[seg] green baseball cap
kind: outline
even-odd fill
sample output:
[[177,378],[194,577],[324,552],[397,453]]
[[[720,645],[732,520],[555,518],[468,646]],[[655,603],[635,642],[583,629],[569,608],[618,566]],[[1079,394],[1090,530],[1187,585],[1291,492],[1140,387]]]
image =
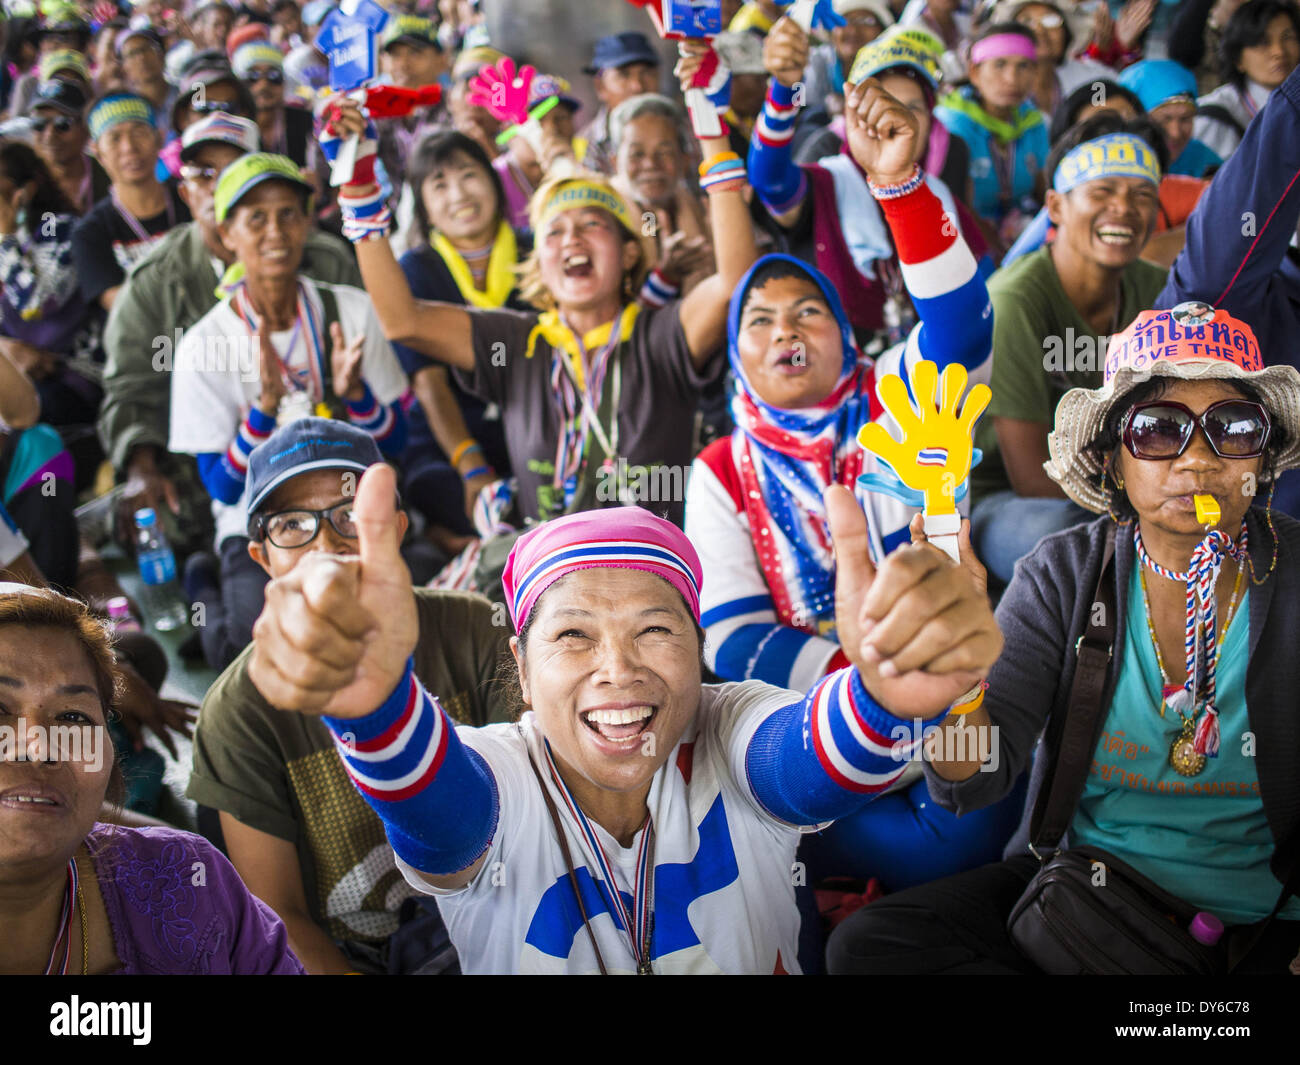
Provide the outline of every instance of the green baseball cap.
[[214,197],[214,208],[215,220],[219,224],[226,220],[231,211],[248,192],[265,181],[276,180],[288,182],[302,189],[309,195],[314,191],[313,186],[303,178],[298,165],[285,156],[268,153],[252,153],[235,160],[219,176]]
[[432,20],[419,16],[407,14],[401,14],[389,20],[384,28],[380,48],[386,52],[395,43],[409,43],[425,47],[432,47],[442,52],[442,48],[437,35],[437,27]]

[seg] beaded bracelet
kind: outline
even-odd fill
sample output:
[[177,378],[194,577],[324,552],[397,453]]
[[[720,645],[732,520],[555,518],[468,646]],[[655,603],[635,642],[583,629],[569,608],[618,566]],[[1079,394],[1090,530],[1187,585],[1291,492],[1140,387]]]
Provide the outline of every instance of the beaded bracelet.
[[481,451],[481,448],[475,440],[471,437],[467,437],[459,444],[453,452],[450,460],[453,467],[458,467],[461,459],[469,452],[475,450]]
[[912,176],[902,183],[878,185],[868,180],[869,188],[873,197],[879,200],[897,199],[908,195],[919,189],[924,182],[924,173],[918,164],[914,164]]
[[393,213],[387,203],[389,192],[384,186],[378,186],[374,192],[366,196],[351,197],[340,194],[337,201],[342,215],[344,235],[352,244],[388,235]]
[[479,476],[486,474],[490,474],[493,472],[491,467],[487,465],[481,465],[463,473],[462,478],[465,482],[469,482]]

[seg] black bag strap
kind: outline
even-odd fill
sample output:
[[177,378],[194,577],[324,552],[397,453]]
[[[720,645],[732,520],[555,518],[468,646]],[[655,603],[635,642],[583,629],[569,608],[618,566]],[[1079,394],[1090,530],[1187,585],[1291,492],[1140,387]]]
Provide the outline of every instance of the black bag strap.
[[1221,122],[1234,131],[1239,137],[1244,136],[1245,129],[1239,120],[1225,107],[1219,104],[1203,104],[1196,109],[1196,117],[1202,117]]
[[324,355],[322,362],[322,381],[324,393],[324,402],[330,409],[334,418],[346,421],[347,415],[344,403],[336,394],[333,387],[331,351],[332,347],[331,332],[333,323],[339,321],[337,298],[333,290],[326,283],[317,283],[316,290],[321,300],[323,315],[323,327],[322,343]]
[[1115,636],[1116,598],[1114,580],[1115,525],[1111,524],[1107,529],[1098,581],[1087,615],[1086,628],[1076,644],[1077,662],[1064,721],[1059,731],[1059,741],[1036,803],[1030,826],[1031,849],[1043,861],[1056,850],[1073,816],[1086,781],[1098,727],[1105,710],[1104,693]]
[[[524,745],[532,769],[537,780],[547,807],[565,861],[572,890],[598,964],[601,975],[608,975],[607,970],[588,917],[577,880],[570,849],[556,807],[525,738]],[[523,739],[522,728],[518,730]]]
[[[1108,526],[1102,557],[1100,575],[1088,613],[1085,631],[1076,643],[1077,665],[1055,755],[1038,797],[1030,824],[1031,850],[1044,862],[1056,852],[1076,809],[1087,778],[1098,729],[1105,711],[1104,692],[1115,635],[1116,596],[1113,575],[1116,526]],[[1292,832],[1290,837],[1279,842],[1278,849],[1282,854],[1283,888],[1268,918],[1250,927],[1242,936],[1229,939],[1229,972],[1255,947],[1292,894],[1300,893],[1300,832]]]

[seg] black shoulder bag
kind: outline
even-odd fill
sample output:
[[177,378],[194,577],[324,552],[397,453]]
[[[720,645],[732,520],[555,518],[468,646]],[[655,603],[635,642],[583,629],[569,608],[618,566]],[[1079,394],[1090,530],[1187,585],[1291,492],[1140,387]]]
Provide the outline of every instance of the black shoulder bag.
[[1011,912],[1007,928],[1012,941],[1024,956],[1048,974],[1151,975],[1220,975],[1231,970],[1250,951],[1300,882],[1300,863],[1292,854],[1283,890],[1269,918],[1256,925],[1230,929],[1216,946],[1203,945],[1187,930],[1198,908],[1166,891],[1103,849],[1083,846],[1062,850],[1057,847],[1073,818],[1087,778],[1099,726],[1107,708],[1104,697],[1108,667],[1115,639],[1114,526],[1109,529],[1088,626],[1076,645],[1078,662],[1054,759],[1043,782],[1030,823],[1030,847],[1042,865]]

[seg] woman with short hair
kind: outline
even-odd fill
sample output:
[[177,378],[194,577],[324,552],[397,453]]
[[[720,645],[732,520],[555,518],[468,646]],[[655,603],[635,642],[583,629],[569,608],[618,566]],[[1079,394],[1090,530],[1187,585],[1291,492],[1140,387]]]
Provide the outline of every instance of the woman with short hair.
[[552,177],[537,190],[530,208],[535,247],[520,273],[520,294],[540,311],[531,314],[414,299],[386,240],[390,218],[382,188],[375,183],[370,131],[356,106],[342,98],[321,143],[329,154],[345,135],[357,134],[361,141],[356,167],[340,197],[367,290],[388,338],[459,370],[470,391],[500,408],[515,482],[493,500],[498,517],[487,525],[520,528],[527,522],[623,501],[639,481],[628,470],[654,471],[655,486],[666,484],[665,498],[646,499],[681,520],[684,476],[693,456],[695,412],[701,390],[722,374],[727,297],[757,255],[743,190],[746,172],[722,137],[705,142],[714,171],[706,177],[714,232],[725,235],[717,247],[718,270],[683,299],[645,310],[636,301],[656,259],[641,222],[605,178],[582,173]]
[[[203,838],[171,828],[134,829],[96,823],[106,797],[119,800],[125,788],[108,733],[118,682],[109,633],[85,605],[47,589],[0,584],[0,728],[6,736],[0,766],[0,886],[6,902],[0,910],[0,972],[14,974],[300,974],[303,969],[289,947],[283,924],[268,907],[250,894],[227,859]],[[14,744],[25,744],[20,761]]]
[[806,697],[758,683],[702,685],[699,557],[679,528],[637,507],[568,515],[533,528],[516,541],[503,576],[524,714],[519,723],[460,730],[413,677],[409,658],[418,638],[413,591],[399,552],[393,473],[380,465],[362,476],[353,513],[361,540],[355,562],[314,554],[273,585],[257,631],[248,675],[272,706],[324,716],[353,782],[380,816],[409,883],[437,898],[465,972],[771,973],[799,971],[795,854],[802,831],[859,809],[894,780],[920,743],[914,725],[941,719],[972,688],[1001,643],[975,575],[926,544],[907,545],[873,568],[868,556],[866,522],[850,492],[838,486],[826,498],[839,561],[838,622],[852,664],[824,679]]
[[1243,5],[1233,14],[1223,32],[1219,47],[1220,87],[1197,99],[1197,116],[1193,125],[1193,137],[1203,143],[1221,159],[1225,160],[1235,151],[1252,119],[1300,61],[1300,9],[1290,0],[1258,0]]

